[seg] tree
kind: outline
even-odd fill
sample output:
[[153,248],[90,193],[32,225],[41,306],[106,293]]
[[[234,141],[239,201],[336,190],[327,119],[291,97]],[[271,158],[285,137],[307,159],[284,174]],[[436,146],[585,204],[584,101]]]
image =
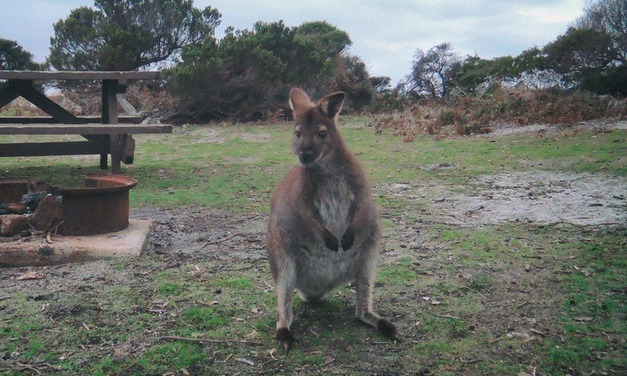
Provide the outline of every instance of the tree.
[[33,55],[29,52],[25,50],[15,41],[0,38],[0,70],[36,70],[40,69],[40,65],[33,62]]
[[215,9],[207,7],[203,10],[193,7],[193,0],[96,0],[94,5],[96,9],[84,7],[73,10],[67,19],[58,21],[54,26],[54,35],[51,39],[50,55],[48,59],[49,65],[59,70],[132,70],[169,59],[176,59],[185,45],[198,42],[213,34],[220,21],[221,14]]
[[613,46],[611,36],[605,32],[592,29],[581,29],[569,28],[566,34],[558,37],[557,40],[546,45],[543,50],[546,56],[546,63],[550,68],[563,77],[563,86],[568,87],[579,84],[586,76],[603,70],[611,65],[618,57],[617,51]]
[[302,24],[295,29],[295,35],[296,39],[305,39],[310,42],[313,42],[316,46],[315,50],[325,56],[325,58],[331,58],[340,54],[352,44],[349,35],[345,32],[324,21],[315,21],[313,22],[306,22]]
[[333,76],[333,80],[329,91],[334,90],[339,90],[347,93],[347,107],[356,110],[361,110],[371,102],[375,89],[371,81],[365,63],[357,56],[347,54],[337,55],[336,62],[336,68]]
[[433,47],[426,52],[419,49],[415,53],[412,72],[406,79],[403,84],[407,92],[413,95],[419,95],[426,94],[432,97],[444,97],[448,93],[449,85],[456,72],[461,68],[461,59],[459,55],[453,52],[451,43],[445,42]]
[[387,92],[391,90],[391,78],[388,76],[372,76],[369,78],[370,84],[373,88],[375,92],[379,93],[383,93]]
[[607,33],[611,38],[620,60],[622,64],[627,63],[627,2],[624,0],[598,0],[600,1],[589,3],[584,9],[584,15],[575,22],[575,27],[579,29],[592,29],[601,32]]
[[313,94],[331,89],[337,90],[340,85],[347,90],[354,90],[357,94],[359,85],[352,82],[364,78],[365,65],[346,57],[344,52],[351,43],[348,34],[325,22],[308,22],[296,27],[289,27],[281,21],[271,23],[257,22],[252,29],[238,30],[227,28],[225,35],[220,41],[210,36],[201,43],[191,44],[183,49],[181,63],[169,71],[170,77],[170,89],[177,99],[178,105],[173,121],[203,121],[228,118],[251,120],[267,117],[278,109],[286,108],[288,91],[291,86],[298,86]]

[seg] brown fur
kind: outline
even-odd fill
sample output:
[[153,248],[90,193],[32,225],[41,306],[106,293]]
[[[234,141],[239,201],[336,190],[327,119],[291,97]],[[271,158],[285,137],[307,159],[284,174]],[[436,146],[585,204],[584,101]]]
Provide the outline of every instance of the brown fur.
[[389,339],[396,340],[397,334],[395,326],[372,311],[372,291],[375,277],[380,233],[377,212],[372,196],[369,182],[360,165],[347,148],[336,126],[336,118],[344,102],[345,94],[340,92],[328,95],[315,104],[301,89],[293,88],[290,92],[290,105],[294,111],[295,123],[293,150],[300,162],[287,173],[272,195],[266,246],[278,296],[277,340],[287,351],[292,347],[293,337],[290,328],[293,319],[292,296],[295,290],[306,300],[318,300],[338,285],[354,280],[357,284],[356,305],[356,315],[358,319],[378,329]]

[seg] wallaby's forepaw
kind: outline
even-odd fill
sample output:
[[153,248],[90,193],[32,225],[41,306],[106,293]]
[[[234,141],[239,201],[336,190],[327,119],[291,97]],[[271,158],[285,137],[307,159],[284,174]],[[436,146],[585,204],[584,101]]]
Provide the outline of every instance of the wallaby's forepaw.
[[378,320],[377,324],[377,328],[384,336],[390,340],[395,341],[399,340],[398,339],[398,335],[396,327],[390,322],[387,320],[383,318],[382,318]]
[[337,252],[339,248],[339,243],[337,238],[327,229],[325,229],[323,236],[324,241],[327,248],[335,252]]
[[290,350],[292,346],[294,340],[293,336],[288,328],[281,328],[277,330],[275,338],[283,348],[287,354]]
[[354,233],[351,227],[349,227],[346,231],[341,240],[342,250],[346,251],[351,248],[354,242]]

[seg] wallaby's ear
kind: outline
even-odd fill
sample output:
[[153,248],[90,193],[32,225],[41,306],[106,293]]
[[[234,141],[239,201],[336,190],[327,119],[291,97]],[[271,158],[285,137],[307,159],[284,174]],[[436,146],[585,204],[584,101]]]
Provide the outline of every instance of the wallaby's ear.
[[319,108],[323,114],[330,118],[335,118],[340,111],[344,102],[346,95],[344,92],[337,92],[328,95],[321,99],[319,103]]
[[289,95],[289,104],[295,115],[303,113],[316,106],[311,101],[308,95],[302,90],[295,87],[290,90]]

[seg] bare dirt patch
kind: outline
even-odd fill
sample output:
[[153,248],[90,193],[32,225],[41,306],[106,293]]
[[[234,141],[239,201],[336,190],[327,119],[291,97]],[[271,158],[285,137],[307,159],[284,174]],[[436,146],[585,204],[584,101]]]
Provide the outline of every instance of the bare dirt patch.
[[510,173],[482,177],[471,181],[469,185],[471,193],[463,194],[449,192],[436,199],[435,206],[443,211],[446,216],[462,223],[496,224],[507,222],[524,222],[544,225],[560,223],[568,223],[579,226],[620,225],[627,223],[627,183],[625,179],[593,174],[560,173],[543,171],[530,171],[532,172]]
[[514,126],[510,124],[495,124],[490,132],[479,136],[486,137],[490,138],[531,133],[546,132],[554,133],[568,131],[579,131],[583,130],[606,131],[614,129],[619,130],[627,130],[627,121],[600,121],[589,121],[583,122],[573,125],[568,125],[560,126],[545,124],[535,124],[519,126]]

